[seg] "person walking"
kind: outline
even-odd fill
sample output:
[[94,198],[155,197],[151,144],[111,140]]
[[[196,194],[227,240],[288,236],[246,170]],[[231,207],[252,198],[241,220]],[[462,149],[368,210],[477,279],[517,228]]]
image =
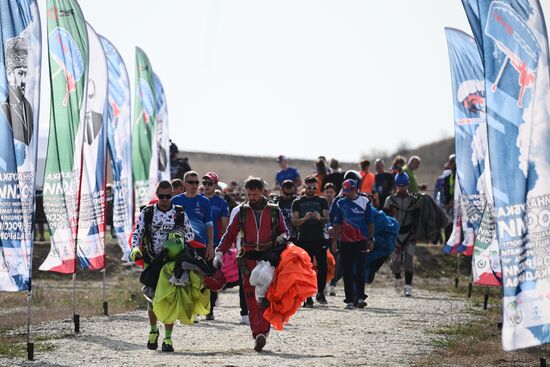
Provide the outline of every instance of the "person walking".
[[[315,258],[317,262],[317,292],[316,299],[318,303],[326,305],[327,301],[324,294],[324,290],[326,285],[327,271],[327,255],[326,251],[327,243],[324,234],[324,229],[325,225],[328,221],[329,209],[328,203],[326,199],[317,195],[318,186],[318,181],[316,175],[311,175],[305,178],[305,195],[297,198],[292,204],[292,222],[298,231],[298,239],[297,244],[307,252],[311,259],[311,262]],[[311,297],[306,300],[305,307],[313,307],[313,301]]]
[[404,172],[396,174],[395,178],[396,192],[388,197],[384,205],[384,211],[398,220],[400,227],[396,247],[391,257],[390,267],[395,277],[395,291],[400,293],[403,288],[402,281],[402,272],[404,266],[405,276],[405,281],[404,294],[407,298],[412,296],[412,286],[414,266],[414,256],[416,244],[416,229],[419,212],[416,196],[409,192],[408,189],[410,183],[409,176]]
[[245,183],[245,188],[247,199],[240,207],[239,211],[230,222],[216,250],[214,261],[214,266],[218,267],[222,265],[222,258],[236,240],[238,235],[242,232],[241,247],[238,255],[241,260],[243,283],[246,301],[248,308],[250,325],[255,343],[254,350],[259,352],[264,348],[270,328],[270,324],[263,316],[265,309],[255,298],[255,287],[250,284],[250,274],[255,267],[265,251],[271,250],[281,241],[286,242],[288,235],[283,216],[278,206],[268,202],[267,198],[262,195],[264,188],[264,181],[260,178],[249,178]]
[[[374,248],[374,225],[371,216],[371,204],[367,197],[358,194],[358,181],[353,179],[346,179],[342,185],[342,196],[333,205],[331,213],[334,235],[332,246],[334,252],[340,251],[343,271],[346,309],[363,308],[367,306],[365,290],[365,270],[366,254]],[[338,250],[338,239],[340,239],[340,247]]]
[[[169,181],[164,180],[159,182],[156,189],[156,194],[159,201],[155,204],[146,206],[141,211],[131,238],[132,250],[129,258],[134,261],[139,258],[143,258],[148,272],[153,284],[157,284],[161,269],[164,264],[163,245],[168,238],[169,233],[174,232],[179,233],[186,243],[194,239],[194,232],[182,207],[171,204],[172,192],[172,187]],[[159,331],[157,325],[157,317],[153,310],[152,301],[155,291],[154,287],[145,286],[143,290],[148,300],[148,315],[150,326],[150,331],[147,345],[147,349],[156,350],[158,346]],[[174,324],[164,324],[165,332],[162,347],[162,352],[174,352],[171,336]]]

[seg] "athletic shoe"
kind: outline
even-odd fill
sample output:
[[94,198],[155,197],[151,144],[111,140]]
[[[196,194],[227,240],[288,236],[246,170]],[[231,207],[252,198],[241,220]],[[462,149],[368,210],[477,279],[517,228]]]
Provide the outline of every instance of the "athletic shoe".
[[404,293],[405,297],[412,297],[412,286],[410,285],[405,285],[404,289]]
[[394,287],[397,294],[400,294],[402,292],[403,286],[403,282],[402,278],[398,278],[400,279],[395,279]]
[[211,314],[206,315],[205,320],[210,321],[214,321],[215,319],[214,315],[212,314],[214,313],[209,313]]
[[198,316],[195,315],[194,322],[196,324],[200,323],[199,322],[199,320]]
[[353,303],[347,303],[345,307],[346,310],[353,310],[355,308]]
[[165,337],[162,344],[162,352],[174,352],[174,348],[173,347],[171,338],[167,338]]
[[249,315],[242,315],[241,318],[240,324],[243,325],[250,325]]
[[330,286],[329,291],[329,295],[332,296],[336,296],[335,286],[334,288],[334,286]]
[[158,328],[155,332],[151,331],[149,334],[149,338],[147,344],[147,348],[150,350],[157,350],[158,348],[158,343],[159,333]]
[[257,352],[261,352],[264,347],[266,343],[266,336],[263,334],[258,334],[255,339],[255,343],[254,350]]
[[320,304],[325,305],[329,304],[328,303],[325,297],[324,293],[317,293],[316,297],[316,301]]
[[365,308],[367,306],[367,302],[363,299],[358,299],[354,304],[355,307],[358,308]]
[[313,300],[310,296],[305,302],[303,306],[304,307],[309,308],[313,308]]

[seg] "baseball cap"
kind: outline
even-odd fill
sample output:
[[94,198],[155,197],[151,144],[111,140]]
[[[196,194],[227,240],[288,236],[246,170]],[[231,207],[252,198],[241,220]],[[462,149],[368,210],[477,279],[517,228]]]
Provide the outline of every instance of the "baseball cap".
[[279,155],[276,159],[277,162],[285,161],[287,160],[286,156],[282,155]]
[[219,179],[218,175],[214,172],[208,172],[201,178],[207,178],[211,180],[214,184],[217,184],[219,180]]
[[349,193],[353,191],[353,190],[357,188],[357,183],[355,180],[351,179],[348,179],[344,181],[342,185],[342,192],[345,193]]

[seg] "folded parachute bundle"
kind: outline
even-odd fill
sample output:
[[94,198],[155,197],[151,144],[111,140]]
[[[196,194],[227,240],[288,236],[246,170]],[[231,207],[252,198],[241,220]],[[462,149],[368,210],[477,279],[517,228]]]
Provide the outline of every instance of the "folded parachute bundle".
[[205,287],[202,276],[195,270],[188,270],[181,276],[187,281],[176,286],[173,282],[174,270],[176,263],[172,261],[164,265],[160,273],[153,301],[153,310],[157,317],[161,322],[169,324],[175,322],[178,318],[182,323],[189,324],[193,324],[196,315],[207,315],[210,311],[210,291]]
[[267,291],[273,280],[276,271],[274,266],[272,266],[270,262],[264,260],[260,260],[257,264],[252,271],[250,275],[249,280],[250,284],[255,287],[255,297],[258,303],[262,303],[266,295]]
[[374,249],[367,254],[365,266],[365,282],[369,284],[373,282],[376,273],[391,254],[394,251],[400,227],[398,221],[394,218],[385,214],[385,213],[374,208],[371,208],[371,218],[373,219],[374,229],[374,239],[375,237]]
[[279,263],[276,268],[274,278],[266,293],[266,298],[269,302],[269,305],[264,312],[264,317],[275,329],[280,331],[289,320],[297,311],[305,300],[315,294],[317,289],[316,278],[309,255],[302,249],[290,243],[285,250],[281,253]]

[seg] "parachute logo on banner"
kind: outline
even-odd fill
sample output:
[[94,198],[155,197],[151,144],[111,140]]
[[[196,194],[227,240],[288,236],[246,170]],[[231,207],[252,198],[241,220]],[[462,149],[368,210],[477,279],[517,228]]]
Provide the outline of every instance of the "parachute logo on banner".
[[0,25],[0,245],[0,291],[21,291],[30,289],[31,279],[34,225],[33,221],[38,124],[41,59],[41,41],[40,20],[36,0],[4,0],[2,7],[2,21]]
[[65,98],[63,100],[63,106],[66,107],[69,99],[70,94],[76,92],[76,84],[82,77],[85,69],[82,55],[76,43],[69,33],[65,29],[57,27],[49,34],[49,44],[50,54],[60,68],[52,75],[52,79],[56,77],[57,73],[63,72],[67,86]]

